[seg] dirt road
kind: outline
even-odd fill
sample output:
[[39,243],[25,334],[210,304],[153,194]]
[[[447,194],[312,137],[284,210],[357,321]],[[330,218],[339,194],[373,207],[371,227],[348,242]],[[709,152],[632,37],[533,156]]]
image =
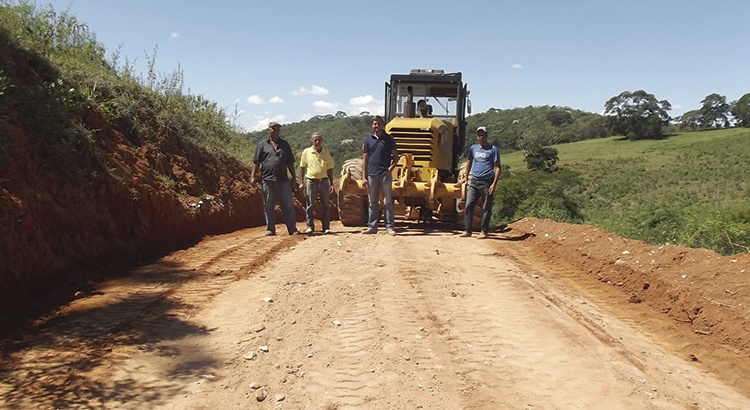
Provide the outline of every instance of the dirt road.
[[304,409],[593,409],[669,409],[750,408],[750,400],[685,356],[676,354],[675,346],[639,326],[638,312],[626,310],[615,316],[605,299],[570,283],[551,265],[535,261],[524,236],[512,231],[493,234],[490,239],[458,238],[456,232],[401,228],[398,236],[366,235],[334,223],[332,235],[264,237],[261,227],[215,237],[108,280],[2,348],[0,391],[0,408],[224,409],[271,408]]

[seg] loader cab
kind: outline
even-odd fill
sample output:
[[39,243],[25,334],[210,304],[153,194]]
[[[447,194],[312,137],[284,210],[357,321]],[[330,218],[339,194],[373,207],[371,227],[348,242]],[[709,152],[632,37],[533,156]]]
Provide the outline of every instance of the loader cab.
[[[471,107],[467,85],[463,83],[461,73],[446,73],[442,70],[434,69],[414,69],[408,74],[393,74],[385,85],[385,113],[386,131],[394,136],[400,153],[412,153],[417,168],[430,168],[439,169],[442,174],[451,179],[455,176],[466,139],[466,114],[470,113]],[[428,147],[427,140],[430,133],[436,141]]]

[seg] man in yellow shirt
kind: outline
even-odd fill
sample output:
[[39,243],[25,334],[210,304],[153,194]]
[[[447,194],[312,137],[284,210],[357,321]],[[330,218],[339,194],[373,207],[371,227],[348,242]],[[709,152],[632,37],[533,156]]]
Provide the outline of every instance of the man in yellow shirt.
[[330,233],[330,223],[329,204],[330,196],[333,192],[333,168],[334,162],[329,151],[323,147],[323,136],[318,132],[314,132],[311,137],[312,146],[307,148],[302,152],[300,160],[300,174],[302,178],[302,182],[299,189],[306,188],[306,218],[307,228],[305,233],[309,234],[314,231],[313,206],[317,197],[320,197],[322,230],[324,234]]

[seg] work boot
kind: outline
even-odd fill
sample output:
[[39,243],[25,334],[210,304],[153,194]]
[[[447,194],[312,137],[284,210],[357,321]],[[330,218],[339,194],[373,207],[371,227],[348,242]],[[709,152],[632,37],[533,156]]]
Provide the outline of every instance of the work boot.
[[483,239],[487,238],[487,232],[485,231],[481,231],[478,235],[477,239]]
[[465,231],[458,236],[460,237],[469,237],[473,234],[469,231]]

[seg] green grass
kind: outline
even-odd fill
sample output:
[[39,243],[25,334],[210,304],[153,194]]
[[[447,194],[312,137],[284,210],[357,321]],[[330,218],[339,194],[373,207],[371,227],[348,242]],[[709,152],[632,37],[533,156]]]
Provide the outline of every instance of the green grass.
[[[675,135],[663,140],[647,140],[631,141],[618,137],[590,140],[554,146],[559,152],[559,167],[577,172],[585,189],[573,195],[584,217],[584,223],[595,225],[617,234],[654,243],[677,243],[689,246],[707,247],[723,253],[731,253],[743,249],[732,244],[750,245],[750,223],[737,216],[745,214],[750,207],[750,129],[740,128],[684,133]],[[522,152],[504,154],[501,160],[515,172],[526,170]]]

